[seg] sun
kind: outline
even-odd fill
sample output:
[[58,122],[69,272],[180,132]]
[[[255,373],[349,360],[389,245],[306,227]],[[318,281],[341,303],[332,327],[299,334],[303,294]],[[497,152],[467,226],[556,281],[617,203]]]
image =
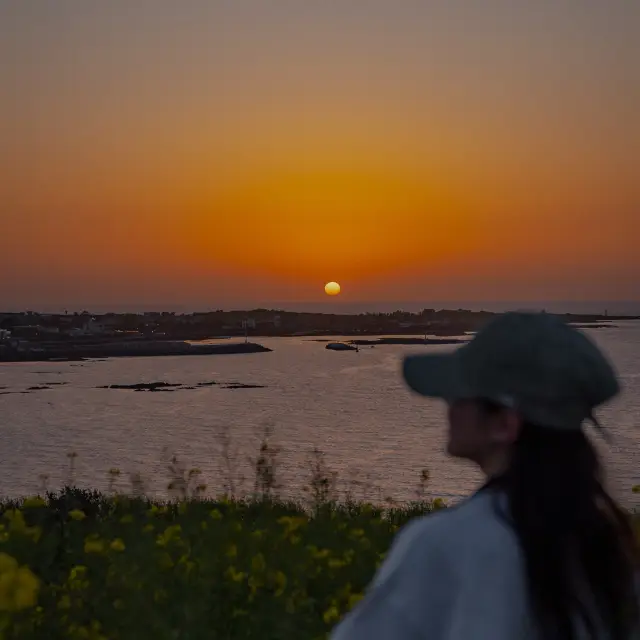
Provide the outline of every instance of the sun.
[[341,289],[340,285],[336,282],[330,282],[325,285],[325,292],[327,295],[334,296],[340,294],[341,290]]

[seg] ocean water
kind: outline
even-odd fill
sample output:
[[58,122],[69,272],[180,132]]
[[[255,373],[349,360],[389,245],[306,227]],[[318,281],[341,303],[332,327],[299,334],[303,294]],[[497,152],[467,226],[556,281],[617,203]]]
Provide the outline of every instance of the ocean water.
[[[122,470],[116,486],[127,488],[129,473],[141,473],[150,494],[166,496],[168,458],[175,454],[188,467],[199,467],[211,493],[220,491],[230,476],[248,491],[252,485],[250,457],[255,457],[265,425],[272,430],[272,443],[280,447],[278,474],[282,495],[300,497],[309,477],[309,453],[314,447],[324,451],[327,466],[337,474],[339,490],[370,499],[410,500],[415,496],[421,469],[429,468],[431,494],[453,499],[471,492],[481,478],[471,465],[448,458],[444,453],[445,413],[442,404],[417,397],[408,391],[400,376],[401,359],[406,353],[451,349],[443,346],[380,346],[355,352],[330,352],[321,343],[305,338],[276,338],[260,340],[274,352],[248,355],[116,359],[76,363],[28,363],[0,365],[0,432],[0,489],[3,495],[23,495],[39,491],[45,474],[48,488],[59,488],[69,477],[71,451],[78,455],[73,460],[75,480],[79,486],[107,489],[109,468]],[[625,505],[636,506],[639,497],[630,490],[640,479],[640,322],[625,322],[616,327],[588,331],[611,357],[623,380],[624,394],[598,414],[615,439],[611,447],[598,440],[606,463],[611,487]],[[203,382],[255,384],[263,388],[229,389],[220,385],[153,393],[97,388],[104,385],[157,381],[193,386]],[[225,436],[231,444],[231,455],[222,454]],[[49,389],[26,391],[31,387],[50,385]]]

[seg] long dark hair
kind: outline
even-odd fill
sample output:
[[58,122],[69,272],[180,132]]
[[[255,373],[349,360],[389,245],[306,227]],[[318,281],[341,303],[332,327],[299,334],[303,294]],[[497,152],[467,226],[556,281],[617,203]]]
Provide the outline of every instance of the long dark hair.
[[[585,637],[576,629],[576,623],[586,630],[587,636],[595,640],[603,626],[611,640],[627,640],[638,627],[639,619],[636,573],[638,568],[638,550],[629,516],[616,503],[604,487],[601,463],[592,443],[582,431],[562,431],[525,424],[515,445],[508,471],[492,483],[506,492],[508,508],[505,514],[516,533],[524,555],[532,610],[544,638],[570,640]],[[490,404],[487,410],[496,410]]]

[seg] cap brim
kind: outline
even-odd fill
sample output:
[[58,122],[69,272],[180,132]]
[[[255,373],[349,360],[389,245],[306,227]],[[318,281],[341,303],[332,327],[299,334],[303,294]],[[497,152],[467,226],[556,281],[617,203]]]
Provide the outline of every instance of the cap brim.
[[445,399],[452,399],[462,396],[462,391],[458,365],[458,358],[454,354],[435,354],[411,356],[406,357],[403,364],[403,372],[404,378],[410,388],[417,393],[427,397]]

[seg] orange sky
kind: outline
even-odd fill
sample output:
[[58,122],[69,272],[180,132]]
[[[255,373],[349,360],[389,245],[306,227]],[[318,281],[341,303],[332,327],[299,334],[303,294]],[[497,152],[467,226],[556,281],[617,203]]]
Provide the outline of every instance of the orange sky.
[[0,220],[4,242],[0,257],[0,307],[153,301],[201,307],[319,299],[326,280],[340,281],[346,300],[638,299],[640,200],[637,157],[640,150],[640,43],[633,35],[640,26],[640,5],[622,0],[550,2],[463,2],[436,8],[415,2],[371,0],[365,13],[333,3],[226,3],[149,1],[26,3],[15,0],[0,4]]

